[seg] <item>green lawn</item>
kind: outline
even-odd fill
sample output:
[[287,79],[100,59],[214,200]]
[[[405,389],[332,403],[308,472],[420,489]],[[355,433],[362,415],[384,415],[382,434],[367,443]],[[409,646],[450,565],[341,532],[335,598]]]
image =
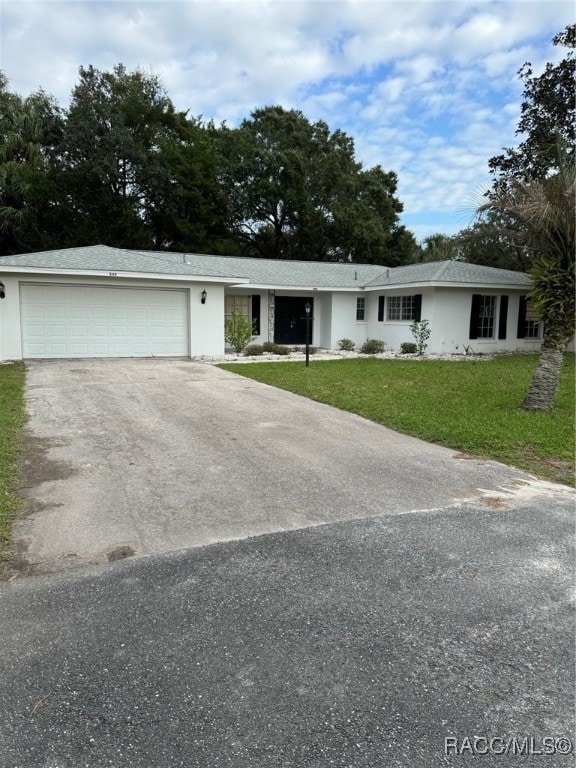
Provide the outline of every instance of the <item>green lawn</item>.
[[338,361],[320,361],[312,359],[308,370],[301,362],[285,362],[220,365],[225,369],[363,416],[397,430],[477,456],[492,458],[527,470],[543,478],[574,485],[574,430],[575,426],[574,387],[574,354],[566,355],[556,406],[552,412],[525,412],[520,406],[536,365],[537,355],[502,356],[483,361],[387,360],[371,358],[356,358]]
[[24,401],[23,396],[25,371],[22,363],[0,365],[0,562],[7,559],[9,554],[11,524],[18,504],[19,472],[19,459],[22,440],[22,430],[25,419]]

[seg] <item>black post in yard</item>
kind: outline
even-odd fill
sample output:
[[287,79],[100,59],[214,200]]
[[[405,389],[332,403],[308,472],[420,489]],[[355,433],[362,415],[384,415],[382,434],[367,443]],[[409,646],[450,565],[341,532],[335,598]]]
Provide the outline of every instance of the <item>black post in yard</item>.
[[306,367],[309,367],[309,357],[310,335],[310,322],[311,306],[309,302],[305,303],[306,323],[306,346],[305,350],[306,356],[306,361],[305,363]]

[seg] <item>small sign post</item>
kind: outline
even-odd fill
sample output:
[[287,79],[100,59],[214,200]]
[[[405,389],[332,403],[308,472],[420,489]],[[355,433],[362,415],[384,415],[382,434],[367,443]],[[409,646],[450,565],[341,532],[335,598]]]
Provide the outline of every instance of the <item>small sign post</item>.
[[306,342],[305,353],[306,359],[305,366],[309,368],[309,358],[310,336],[311,305],[308,301],[304,307],[305,311],[306,329]]

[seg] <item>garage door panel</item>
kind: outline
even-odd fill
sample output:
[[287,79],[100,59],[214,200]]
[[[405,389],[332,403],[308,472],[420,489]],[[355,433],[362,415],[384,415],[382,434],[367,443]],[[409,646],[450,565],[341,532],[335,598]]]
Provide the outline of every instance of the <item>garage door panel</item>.
[[187,291],[175,290],[124,288],[120,289],[95,286],[57,286],[21,284],[22,341],[24,357],[158,356],[184,356],[188,354],[188,318]]
[[50,320],[62,320],[66,318],[66,312],[65,307],[61,306],[56,306],[52,307],[48,306],[49,307],[39,307],[40,312],[43,314],[45,319]]

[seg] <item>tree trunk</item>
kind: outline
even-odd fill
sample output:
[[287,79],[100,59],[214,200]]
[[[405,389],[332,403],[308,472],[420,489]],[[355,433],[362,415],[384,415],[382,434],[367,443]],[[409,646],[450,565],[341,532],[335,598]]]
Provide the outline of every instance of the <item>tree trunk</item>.
[[563,349],[543,347],[541,351],[539,361],[528,392],[525,397],[522,407],[526,410],[549,410],[554,407],[557,387],[562,366],[564,354]]

